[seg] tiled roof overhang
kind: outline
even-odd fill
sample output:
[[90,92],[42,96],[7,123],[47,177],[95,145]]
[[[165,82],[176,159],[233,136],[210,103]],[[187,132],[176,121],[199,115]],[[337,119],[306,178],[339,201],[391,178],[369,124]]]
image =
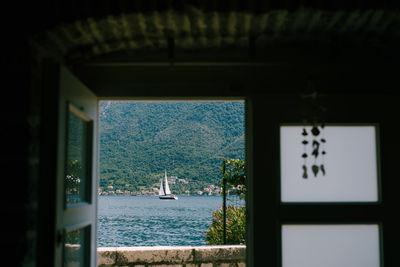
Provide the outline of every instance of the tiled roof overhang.
[[172,10],[130,13],[130,14],[111,15],[101,18],[90,18],[78,20],[72,23],[59,25],[50,30],[37,35],[32,39],[32,43],[68,59],[88,59],[114,52],[127,50],[162,49],[168,47],[169,40],[173,40],[175,49],[187,49],[220,48],[230,47],[247,48],[251,42],[257,47],[295,42],[304,42],[323,43],[330,42],[332,38],[339,38],[345,36],[346,40],[354,40],[361,43],[370,42],[384,42],[388,40],[398,40],[400,36],[400,12],[396,10],[378,9],[332,11],[315,9],[298,9],[294,11],[289,11],[285,9],[273,10],[258,14],[245,11],[231,11],[227,12],[207,11],[190,6],[183,11]]

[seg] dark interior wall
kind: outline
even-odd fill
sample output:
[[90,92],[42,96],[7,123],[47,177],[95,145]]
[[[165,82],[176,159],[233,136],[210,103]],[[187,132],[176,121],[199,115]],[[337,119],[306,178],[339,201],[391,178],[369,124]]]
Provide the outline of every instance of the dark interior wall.
[[[334,52],[328,51],[317,53],[296,49],[296,51],[306,58],[299,59],[297,54],[291,58],[287,56],[277,60],[264,62],[251,62],[237,65],[228,62],[222,65],[214,64],[181,64],[177,61],[172,67],[167,61],[158,66],[134,64],[130,65],[118,64],[112,65],[100,64],[72,66],[72,70],[97,94],[102,97],[122,96],[129,97],[145,96],[149,94],[160,94],[157,88],[168,90],[177,96],[184,96],[189,88],[197,89],[207,96],[222,94],[242,95],[252,93],[284,93],[297,95],[309,88],[309,83],[320,92],[325,94],[362,93],[396,94],[399,77],[394,70],[398,67],[398,58],[397,52],[383,51],[379,48],[366,50],[361,55],[355,56],[361,51],[354,49],[346,51],[339,50]],[[238,54],[246,54],[247,51],[237,50]],[[288,47],[286,51],[292,52]],[[149,88],[144,91],[143,87]],[[114,87],[111,92],[110,87]]]
[[[384,171],[390,178],[385,178],[384,185],[389,200],[397,203],[394,183],[397,169],[394,161],[399,150],[399,141],[393,127],[398,123],[398,50],[392,38],[388,40],[387,46],[354,47],[349,50],[344,36],[332,46],[321,48],[322,52],[314,53],[318,48],[298,50],[298,45],[294,43],[284,52],[272,52],[268,55],[279,59],[268,66],[258,67],[178,67],[174,70],[136,67],[124,68],[125,75],[119,81],[122,89],[111,92],[127,97],[152,95],[161,96],[168,94],[173,96],[202,95],[214,96],[221,95],[247,96],[254,100],[254,140],[257,144],[254,154],[258,162],[270,162],[267,167],[255,166],[256,181],[255,188],[262,188],[266,180],[276,177],[277,159],[264,153],[269,149],[277,149],[276,136],[265,138],[265,121],[277,122],[273,115],[279,110],[293,110],[293,105],[299,102],[299,91],[307,89],[308,80],[312,80],[317,88],[327,94],[326,99],[330,106],[341,105],[345,100],[348,113],[357,118],[357,109],[352,108],[364,100],[363,108],[371,111],[369,115],[376,121],[382,121],[385,140]],[[399,1],[309,1],[234,1],[224,4],[208,1],[95,1],[60,1],[33,3],[21,7],[19,3],[10,2],[5,4],[6,15],[0,17],[3,26],[0,61],[2,78],[2,102],[0,106],[0,139],[2,143],[0,151],[0,167],[2,180],[3,226],[1,230],[3,254],[13,259],[15,265],[37,266],[36,254],[41,248],[37,246],[38,228],[45,229],[45,221],[39,217],[48,211],[41,209],[37,195],[44,190],[39,187],[41,178],[39,170],[42,152],[51,148],[43,144],[41,138],[52,115],[43,113],[46,100],[53,97],[43,93],[48,79],[43,74],[44,66],[39,54],[31,50],[28,41],[32,35],[60,24],[91,16],[98,17],[126,12],[161,10],[170,8],[183,9],[185,2],[208,10],[246,10],[261,12],[273,9],[283,9],[294,10],[300,7],[310,7],[328,10],[369,9],[396,9]],[[124,74],[116,68],[92,67],[71,64],[74,72],[101,96],[110,96],[110,92],[100,85],[117,84],[115,79]],[[267,239],[272,232],[262,231],[266,224],[273,226],[276,222],[263,220],[266,202],[276,203],[276,192],[271,191],[266,199],[255,199],[255,221],[256,241]],[[386,213],[382,216],[390,221],[388,233],[399,234],[395,227],[399,222]],[[270,243],[265,247],[255,247],[255,254],[262,255],[265,248],[274,252],[274,245]],[[296,55],[303,54],[302,59],[288,57],[288,51],[298,51]],[[395,255],[395,247],[389,244],[387,251],[388,255]],[[211,58],[216,54],[203,50],[204,55]],[[168,84],[168,88],[160,89],[160,84]],[[249,55],[247,50],[234,53]],[[266,178],[266,168],[272,175]],[[187,91],[188,86],[198,91]],[[109,73],[100,77],[98,73]],[[388,205],[387,211],[394,206]],[[270,206],[271,212],[277,212]],[[359,96],[367,96],[367,100]]]
[[30,63],[28,46],[19,35],[9,29],[4,32],[6,37],[2,38],[0,61],[2,82],[1,91],[2,99],[0,107],[0,138],[1,142],[0,161],[2,192],[0,197],[2,205],[2,216],[3,226],[0,232],[2,241],[0,247],[11,259],[15,259],[17,263],[22,263],[28,257],[34,260],[34,252],[29,251],[29,247],[35,245],[35,231],[36,205],[27,199],[36,198],[36,188],[29,180],[30,163],[34,161],[29,158],[30,144],[29,139],[30,127],[28,122],[30,71]]

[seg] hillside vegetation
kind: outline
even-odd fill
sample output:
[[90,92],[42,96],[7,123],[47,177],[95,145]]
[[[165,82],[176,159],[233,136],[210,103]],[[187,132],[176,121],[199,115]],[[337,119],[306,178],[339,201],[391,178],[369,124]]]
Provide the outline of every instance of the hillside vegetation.
[[106,101],[100,103],[100,187],[104,189],[111,185],[116,189],[136,191],[158,187],[160,179],[166,169],[169,176],[175,176],[190,182],[186,184],[171,185],[171,190],[178,194],[188,190],[193,191],[200,190],[209,185],[219,185],[221,157],[244,159],[244,101],[195,101],[191,102],[181,101],[154,102],[144,101]]

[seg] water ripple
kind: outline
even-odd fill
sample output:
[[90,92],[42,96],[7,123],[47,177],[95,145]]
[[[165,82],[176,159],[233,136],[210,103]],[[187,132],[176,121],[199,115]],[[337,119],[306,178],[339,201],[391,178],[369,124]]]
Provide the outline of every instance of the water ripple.
[[204,233],[208,228],[212,219],[212,212],[220,206],[222,201],[221,197],[199,197],[195,196],[187,197],[182,196],[177,201],[170,201],[160,200],[156,197],[143,196],[129,197],[116,196],[112,197],[108,196],[100,196],[99,201],[98,224],[98,246],[156,246],[191,245],[205,245]]

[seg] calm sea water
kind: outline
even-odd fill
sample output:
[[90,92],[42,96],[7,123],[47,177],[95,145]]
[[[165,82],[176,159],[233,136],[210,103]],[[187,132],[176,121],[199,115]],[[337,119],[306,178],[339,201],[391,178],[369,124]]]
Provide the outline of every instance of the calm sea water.
[[113,247],[130,246],[146,246],[205,245],[205,233],[211,223],[212,217],[212,213],[218,206],[222,205],[222,197],[218,196],[179,196],[179,200],[161,200],[156,196],[99,196],[98,225],[98,247],[113,246]]

